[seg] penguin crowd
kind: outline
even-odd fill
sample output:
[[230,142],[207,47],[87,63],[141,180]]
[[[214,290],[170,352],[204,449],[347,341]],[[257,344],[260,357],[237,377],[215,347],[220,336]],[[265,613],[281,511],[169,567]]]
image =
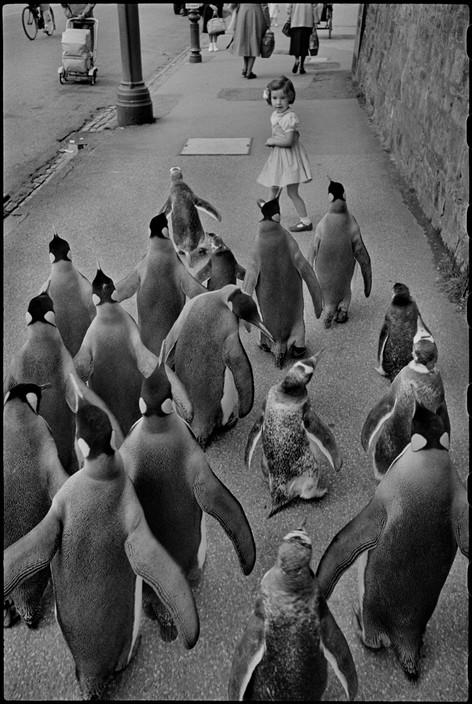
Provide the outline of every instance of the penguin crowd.
[[[407,679],[418,680],[423,638],[458,549],[468,558],[468,493],[450,459],[451,427],[435,341],[405,283],[396,283],[379,334],[375,368],[389,386],[364,418],[359,443],[372,461],[375,486],[370,501],[333,535],[317,566],[313,565],[312,537],[299,522],[284,534],[276,528],[281,511],[287,516],[295,504],[309,513],[328,492],[323,464],[337,473],[343,468],[339,428],[333,433],[311,389],[334,328],[350,320],[351,292],[357,263],[367,298],[372,290],[372,263],[357,222],[347,207],[344,185],[329,179],[327,211],[315,228],[306,258],[293,235],[280,225],[280,200],[257,201],[262,216],[247,261],[239,262],[221,236],[203,229],[198,210],[221,222],[220,211],[192,191],[178,166],[170,168],[170,192],[160,211],[150,220],[147,252],[133,269],[114,279],[99,266],[91,282],[73,264],[69,243],[56,232],[49,244],[51,275],[27,305],[27,341],[14,354],[4,378],[4,629],[24,621],[29,629],[41,628],[45,587],[52,583],[57,623],[74,662],[76,677],[83,699],[104,699],[115,678],[139,652],[141,611],[156,624],[158,637],[165,643],[179,639],[187,651],[199,645],[201,625],[197,595],[209,551],[207,517],[214,518],[232,546],[243,576],[249,576],[257,563],[257,527],[251,523],[249,511],[211,467],[209,450],[253,410],[259,381],[255,377],[247,335],[257,327],[260,348],[280,373],[279,382],[261,391],[264,399],[240,451],[249,483],[257,480],[252,467],[260,439],[261,476],[271,508],[266,516],[275,534],[273,566],[261,578],[252,609],[248,595],[244,631],[229,645],[228,700],[322,700],[332,670],[348,700],[354,700],[363,684],[347,639],[327,603],[343,574],[357,563],[358,600],[354,608],[355,629],[362,644],[373,652],[390,648]],[[315,315],[324,325],[322,349],[308,350],[306,342],[304,284]],[[121,304],[136,295],[137,322]]]

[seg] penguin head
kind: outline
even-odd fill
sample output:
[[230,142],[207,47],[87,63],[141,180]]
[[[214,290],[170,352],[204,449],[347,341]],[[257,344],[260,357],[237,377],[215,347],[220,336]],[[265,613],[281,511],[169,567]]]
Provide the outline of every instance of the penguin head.
[[41,386],[31,383],[21,383],[14,386],[10,389],[7,392],[4,399],[4,406],[9,402],[15,399],[18,399],[28,405],[35,414],[39,414],[39,407],[43,388],[51,385],[47,384]]
[[260,198],[257,202],[261,210],[263,216],[263,220],[269,220],[280,223],[280,212],[279,199],[278,197],[267,202],[261,199]]
[[434,370],[438,357],[437,347],[433,339],[428,337],[429,338],[420,338],[414,341],[412,353],[414,363],[425,365],[430,370]]
[[169,239],[168,221],[165,213],[160,213],[153,217],[149,223],[150,233],[150,238],[156,237],[164,239]]
[[182,171],[180,167],[175,166],[170,168],[171,181],[174,182],[181,181],[183,180],[183,176]]
[[414,414],[411,425],[411,450],[414,452],[427,449],[436,449],[448,451],[450,442],[449,433],[445,425],[444,417],[431,411],[420,404],[416,402]]
[[174,406],[171,387],[163,364],[160,364],[150,377],[143,379],[139,401],[139,407],[143,416],[148,417],[153,416],[164,417],[174,412]]
[[60,237],[56,234],[54,234],[53,239],[49,243],[49,250],[51,262],[55,263],[61,260],[66,261],[71,261],[68,256],[70,249],[68,242]]
[[82,400],[79,404],[76,415],[76,435],[78,444],[81,451],[85,458],[89,459],[93,459],[102,454],[111,455],[115,454],[111,443],[112,433],[112,426],[108,415],[101,409],[87,402]]
[[328,198],[330,201],[341,200],[345,200],[345,193],[343,185],[341,183],[333,181],[330,178],[330,182],[328,188]]
[[402,306],[406,305],[411,303],[411,297],[409,289],[405,284],[401,283],[395,283],[392,288],[392,304]]
[[92,283],[92,292],[93,300],[96,306],[106,303],[115,303],[111,296],[111,295],[115,289],[114,281],[109,277],[99,268],[98,268],[94,279]]
[[49,324],[56,327],[54,309],[52,300],[47,292],[43,292],[30,300],[26,316],[27,325],[31,325],[38,322]]
[[239,318],[244,320],[248,323],[257,327],[273,342],[275,342],[271,334],[263,324],[259,314],[257,306],[252,297],[247,294],[242,292],[239,288],[231,285],[232,290],[230,292],[226,300],[229,309]]
[[277,564],[286,575],[296,577],[298,573],[308,567],[312,556],[312,546],[311,539],[303,528],[299,528],[288,533],[284,538],[278,550]]
[[228,250],[227,246],[221,237],[217,234],[208,232],[206,236],[208,239],[209,246],[213,253],[217,253]]
[[293,396],[304,395],[306,391],[306,386],[312,378],[315,369],[319,358],[323,350],[322,348],[317,354],[306,359],[297,361],[288,371],[284,378],[280,383],[280,388],[282,392]]

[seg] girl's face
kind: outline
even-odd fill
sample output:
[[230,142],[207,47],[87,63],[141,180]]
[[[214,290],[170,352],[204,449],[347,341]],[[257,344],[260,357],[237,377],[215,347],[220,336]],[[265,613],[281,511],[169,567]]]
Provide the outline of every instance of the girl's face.
[[275,108],[277,112],[283,112],[287,109],[289,105],[289,101],[283,90],[284,89],[271,90],[271,105]]

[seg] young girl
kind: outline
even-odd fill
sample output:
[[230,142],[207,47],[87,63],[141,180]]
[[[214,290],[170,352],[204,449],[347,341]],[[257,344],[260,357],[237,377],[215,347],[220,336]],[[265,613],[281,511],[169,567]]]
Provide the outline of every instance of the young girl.
[[298,192],[299,184],[311,181],[312,177],[310,166],[307,154],[299,139],[299,119],[290,106],[295,101],[295,91],[292,81],[283,75],[269,83],[264,92],[265,100],[275,109],[270,118],[272,129],[272,135],[265,144],[273,149],[257,179],[258,183],[271,188],[271,199],[277,198],[285,186],[300,219],[298,223],[288,228],[293,232],[311,231],[313,227],[311,220],[307,213],[305,204]]

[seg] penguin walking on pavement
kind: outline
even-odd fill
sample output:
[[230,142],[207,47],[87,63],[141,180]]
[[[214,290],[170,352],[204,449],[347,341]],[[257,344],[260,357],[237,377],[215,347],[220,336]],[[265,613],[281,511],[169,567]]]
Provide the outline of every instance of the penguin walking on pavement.
[[409,443],[411,434],[411,425],[416,403],[441,416],[446,433],[450,433],[450,424],[441,374],[436,365],[437,359],[437,348],[432,336],[423,337],[420,329],[413,341],[413,358],[395,377],[388,391],[370,411],[361,429],[361,443],[365,451],[373,450],[373,465],[375,478],[380,481],[394,460]]
[[262,317],[274,340],[272,344],[262,333],[259,346],[273,353],[277,367],[282,369],[287,353],[291,353],[295,357],[302,357],[306,354],[304,312],[303,280],[307,286],[313,303],[316,317],[319,318],[322,310],[322,293],[316,276],[292,235],[280,225],[280,212],[278,198],[267,202],[257,201],[263,216],[255,242],[242,289],[251,296],[255,290]]
[[262,436],[262,448],[263,452],[262,465],[263,473],[268,477],[272,506],[268,517],[272,516],[296,498],[308,499],[324,497],[328,488],[320,486],[320,459],[324,455],[337,472],[342,466],[342,459],[332,432],[315,413],[307,392],[307,385],[311,380],[321,351],[314,356],[296,362],[280,382],[270,388],[263,406],[262,412],[250,431],[245,452],[245,462],[249,469],[257,442]]
[[116,672],[126,667],[137,648],[141,613],[142,581],[146,582],[161,598],[177,623],[185,647],[192,648],[198,639],[199,623],[192,591],[180,568],[152,534],[119,452],[114,449],[112,442],[112,427],[106,414],[99,408],[89,404],[76,388],[75,406],[78,442],[81,446],[85,459],[83,468],[65,482],[56,494],[47,514],[36,527],[4,551],[4,598],[25,580],[50,564],[54,589],[57,621],[74,660],[77,677],[84,699],[101,698],[108,682]]
[[51,271],[48,279],[40,291],[47,291],[53,302],[56,321],[56,325],[66,347],[72,356],[77,353],[87,330],[96,313],[95,307],[92,299],[92,286],[88,279],[75,268],[70,256],[69,242],[55,234],[49,244],[49,250],[51,262]]
[[[59,460],[57,448],[47,423],[39,413],[42,391],[40,385],[29,383],[21,383],[12,387],[5,395],[3,417],[3,471],[4,549],[25,535],[41,521],[49,510],[53,497],[68,477]],[[4,627],[12,626],[17,618],[16,612],[21,616],[29,628],[36,628],[42,616],[41,599],[50,577],[49,568],[44,568],[12,591],[8,603],[4,603]]]
[[151,219],[149,245],[148,252],[131,272],[116,284],[116,289],[111,295],[112,299],[120,302],[136,294],[136,300],[139,330],[143,344],[157,356],[160,352],[162,342],[185,305],[186,297],[190,298],[207,290],[189,272],[179,258],[169,237],[167,218],[163,212]]
[[356,262],[359,264],[363,278],[365,298],[369,297],[371,291],[372,279],[371,259],[363,241],[358,223],[347,207],[343,184],[330,180],[328,188],[328,196],[331,201],[327,212],[316,226],[313,240],[307,258],[314,269],[322,291],[323,301],[324,325],[329,329],[334,321],[341,324],[348,320],[348,313],[351,300],[351,284]]
[[201,255],[198,249],[205,244],[206,238],[200,219],[198,210],[201,210],[220,222],[222,218],[218,210],[207,201],[196,195],[184,180],[181,168],[176,166],[170,169],[171,182],[169,195],[161,210],[167,216],[171,213],[172,237],[175,247],[189,269],[195,267],[199,262]]
[[[213,472],[204,453],[187,424],[174,411],[171,388],[163,366],[149,378],[143,380],[140,402],[142,416],[133,426],[120,449],[121,454],[152,533],[181,568],[192,587],[199,583],[206,555],[206,513],[218,521],[231,541],[245,576],[252,571],[256,557],[253,535],[244,511],[239,502]],[[146,614],[158,620],[162,638],[167,641],[176,638],[177,631],[171,616],[160,600],[150,588],[143,584],[143,596]]]
[[237,286],[229,284],[220,289],[203,293],[187,301],[180,315],[164,341],[160,361],[166,362],[175,401],[180,389],[174,390],[176,383],[183,386],[193,409],[191,418],[179,407],[179,412],[189,423],[199,443],[204,448],[215,431],[233,425],[237,419],[246,416],[252,409],[254,398],[254,387],[252,367],[239,335],[239,322],[244,321],[257,327],[271,340],[271,335],[261,320],[255,302]]
[[115,289],[114,282],[99,268],[92,283],[94,299],[97,307],[97,313],[85,336],[80,349],[74,359],[74,363],[80,376],[103,400],[117,419],[124,437],[135,421],[140,417],[139,404],[140,390],[143,376],[149,376],[155,369],[158,359],[142,342],[138,326],[132,317],[112,296]]
[[210,259],[203,267],[196,272],[195,277],[202,283],[206,282],[206,288],[211,291],[222,287],[228,284],[237,284],[237,279],[244,281],[246,271],[244,267],[239,264],[230,248],[228,247],[220,236],[214,233],[207,233],[210,252]]
[[348,700],[354,700],[357,693],[358,683],[355,665],[347,642],[321,593],[315,576],[310,566],[312,551],[311,540],[304,529],[298,529],[287,533],[278,549],[276,564],[263,576],[253,612],[233,656],[228,690],[230,700],[263,701],[285,700],[296,701],[320,701],[328,680],[327,667],[328,662],[344,688]]
[[425,631],[451,567],[458,547],[465,556],[469,555],[468,494],[449,458],[449,436],[442,417],[416,404],[411,425],[410,442],[392,463],[367,506],[334,537],[319,563],[317,576],[323,596],[328,599],[343,573],[358,560],[359,608],[356,613],[362,642],[370,649],[392,648],[406,676],[414,681],[418,678],[420,652]]
[[379,335],[376,372],[392,381],[401,369],[409,363],[412,358],[413,341],[418,332],[424,336],[431,334],[422,320],[417,304],[411,295],[408,287],[402,283],[394,283],[392,290],[392,297],[390,305],[385,315],[384,321]]

